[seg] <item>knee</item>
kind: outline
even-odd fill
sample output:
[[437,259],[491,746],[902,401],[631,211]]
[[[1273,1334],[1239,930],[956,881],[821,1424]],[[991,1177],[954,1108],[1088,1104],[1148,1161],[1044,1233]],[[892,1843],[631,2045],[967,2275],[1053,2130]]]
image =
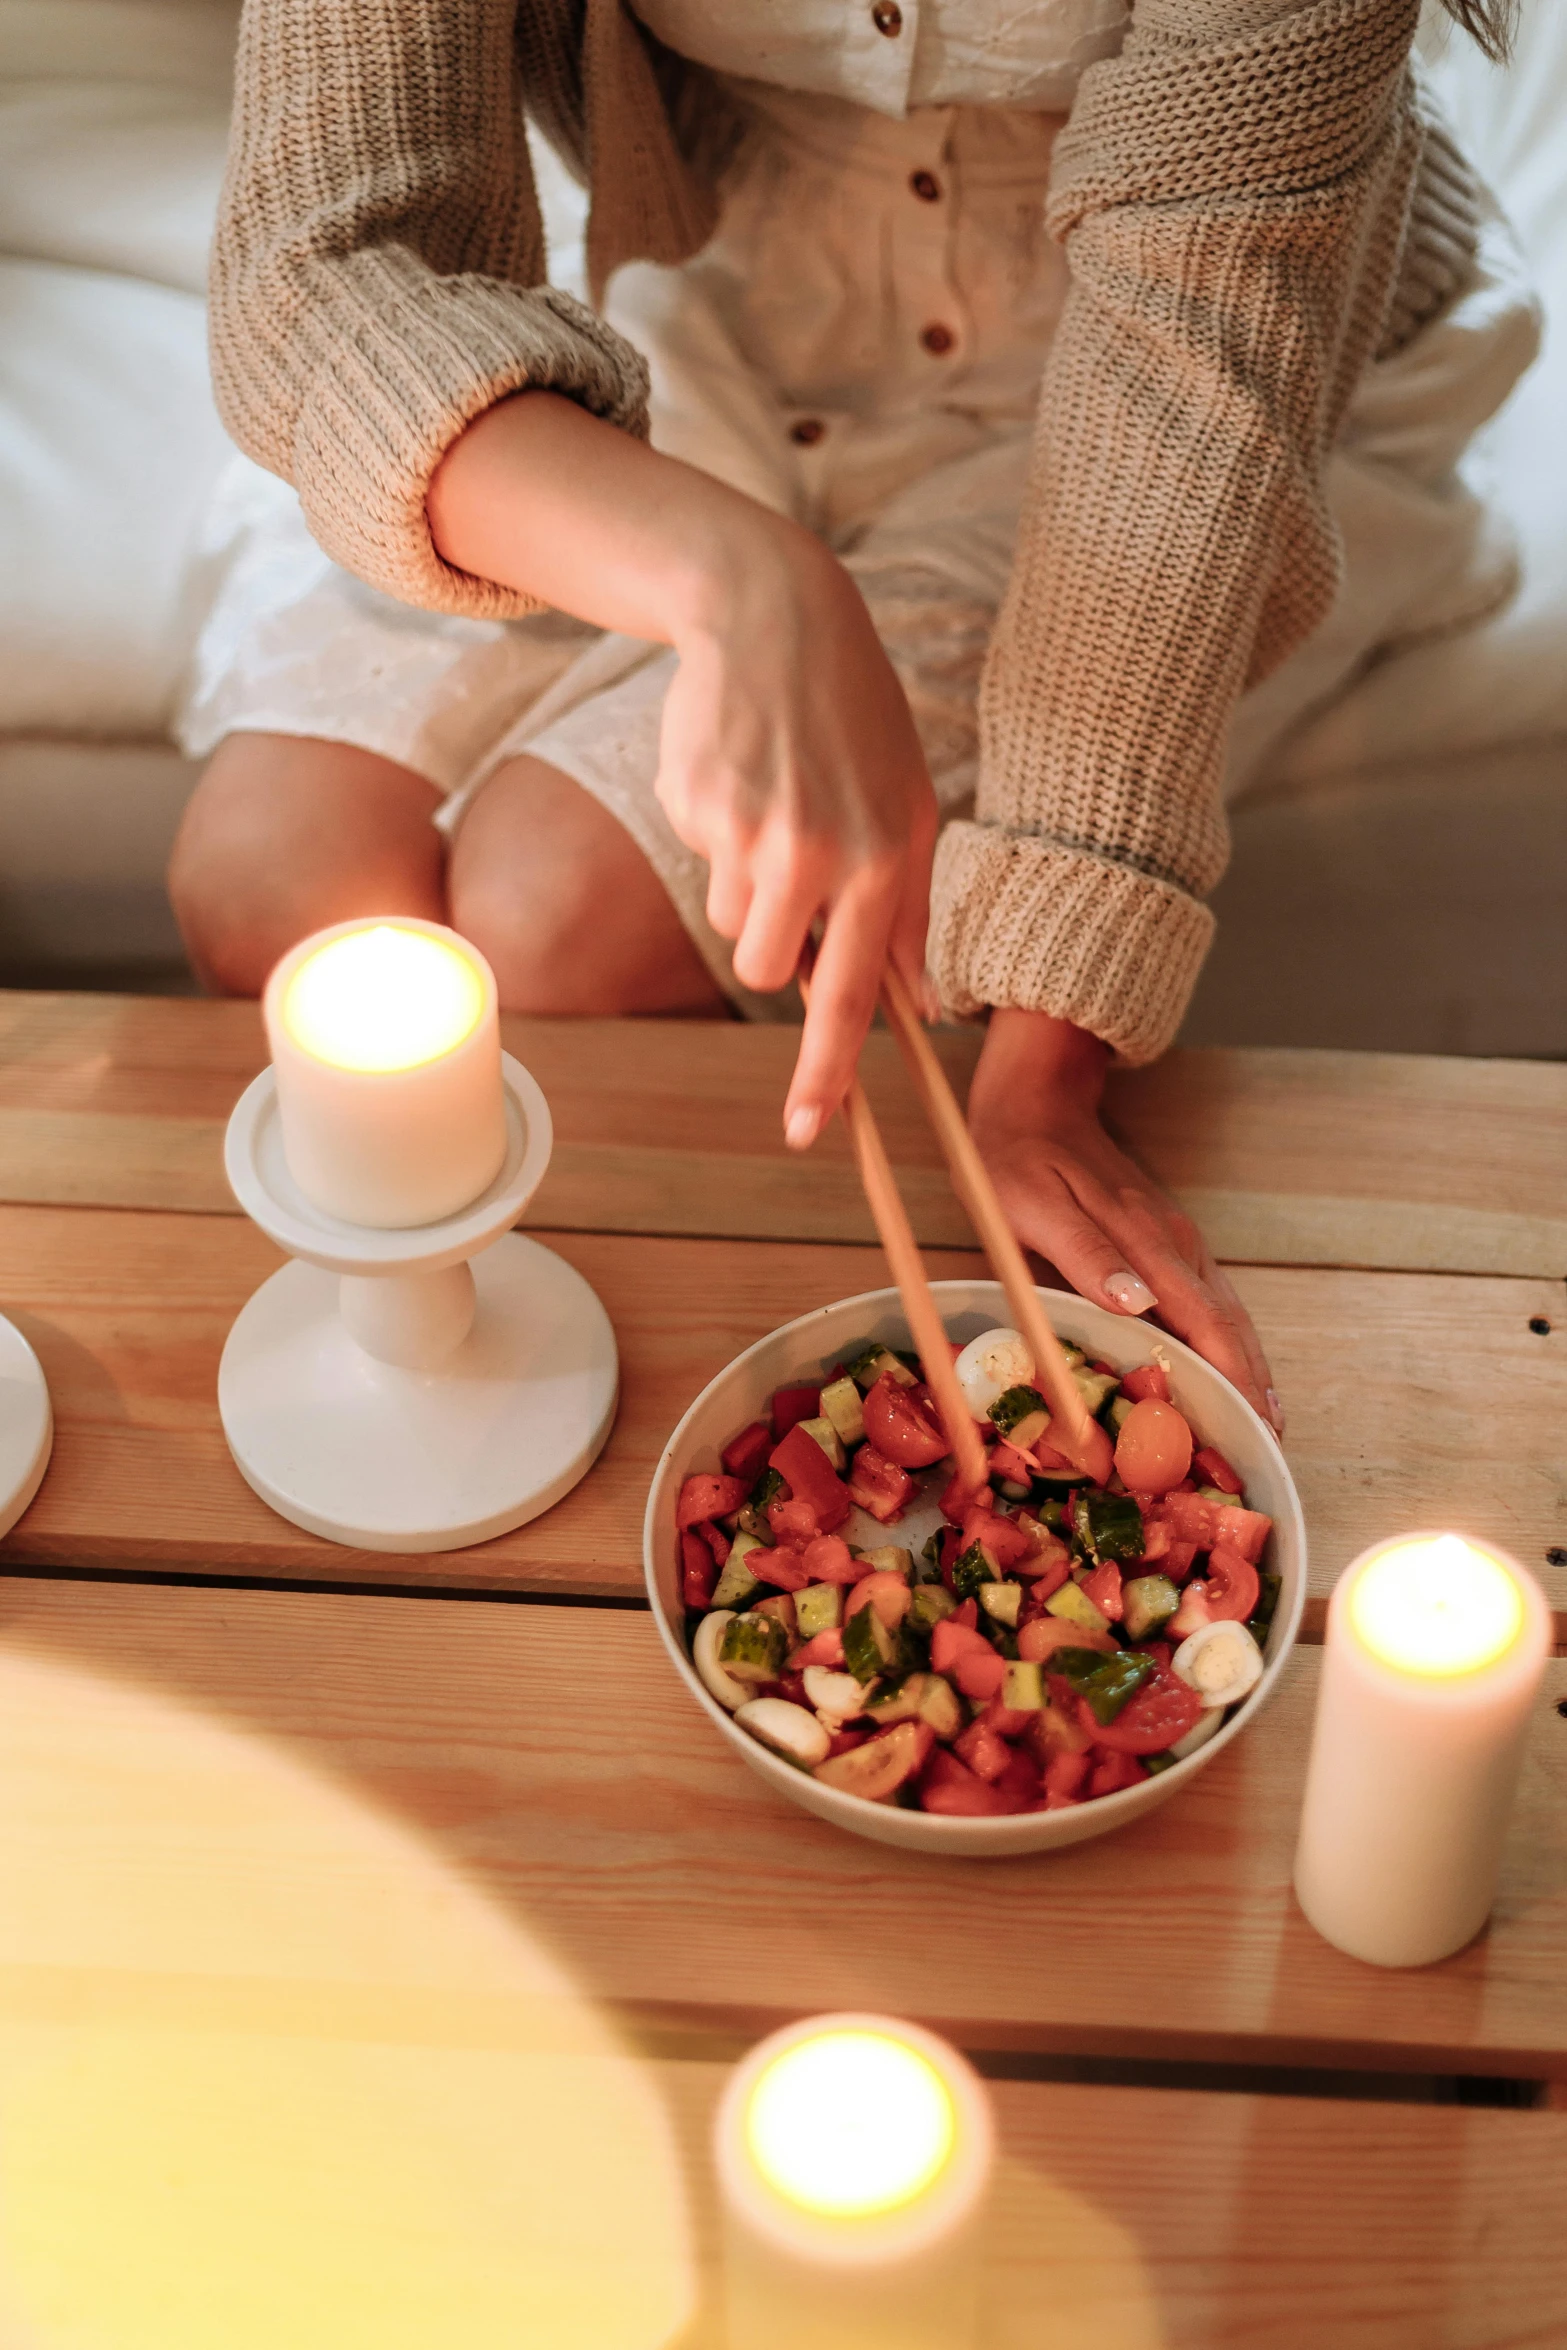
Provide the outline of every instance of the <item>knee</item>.
[[506,1010],[541,1015],[579,1015],[619,1008],[603,1001],[602,974],[596,974],[574,897],[557,872],[548,887],[527,865],[472,871],[453,878],[451,916],[454,927],[485,956],[495,974],[501,1004]]
[[167,893],[189,958],[202,984],[217,994],[258,997],[276,960],[303,930],[291,930],[285,911],[257,889],[253,854],[228,825],[209,821],[194,800],[175,840],[166,878]]

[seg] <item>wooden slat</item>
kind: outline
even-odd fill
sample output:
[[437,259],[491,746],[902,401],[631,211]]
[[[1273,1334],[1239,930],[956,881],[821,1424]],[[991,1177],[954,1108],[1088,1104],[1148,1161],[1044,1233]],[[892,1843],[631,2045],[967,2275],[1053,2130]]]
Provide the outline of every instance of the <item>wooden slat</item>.
[[[1194,1207],[1219,1255],[1241,1262],[1359,1265],[1561,1278],[1567,1271],[1567,1229],[1558,1177],[1567,1144],[1567,1070],[1539,1065],[1331,1052],[1188,1052],[1112,1082],[1110,1112],[1139,1156]],[[791,1031],[707,1023],[507,1021],[508,1042],[544,1084],[557,1123],[558,1157],[530,1216],[537,1226],[859,1242],[874,1238],[840,1128],[831,1129],[804,1164],[783,1152],[778,1120],[795,1044]],[[265,1057],[253,1005],[14,994],[0,997],[0,1199],[234,1213],[221,1168],[221,1129],[235,1098]],[[875,1035],[866,1050],[865,1078],[921,1238],[929,1246],[972,1244],[888,1036]],[[978,1042],[949,1031],[938,1042],[955,1085],[965,1089]]]
[[[240,1219],[48,1209],[0,1208],[0,1304],[34,1340],[50,1379],[59,1423],[54,1460],[36,1503],[0,1548],[10,1566],[186,1569],[635,1596],[642,1590],[641,1519],[652,1469],[673,1424],[706,1382],[751,1341],[803,1310],[887,1282],[879,1250],[571,1234],[549,1239],[601,1292],[619,1334],[625,1383],[619,1421],[605,1456],[579,1490],[533,1526],[472,1550],[414,1559],[340,1549],[290,1527],[250,1494],[229,1459],[215,1412],[217,1360],[236,1311],[278,1260],[267,1241]],[[1389,1530],[1446,1523],[1505,1542],[1540,1574],[1555,1606],[1567,1606],[1567,1573],[1544,1558],[1567,1526],[1567,1465],[1559,1438],[1567,1411],[1567,1325],[1540,1339],[1527,1323],[1551,1299],[1547,1285],[1523,1281],[1255,1268],[1238,1277],[1273,1358],[1290,1418],[1288,1450],[1303,1497],[1311,1543],[1312,1631],[1332,1580],[1358,1549]],[[1488,1411],[1479,1424],[1468,1415],[1469,1368],[1479,1361]],[[970,1271],[972,1257],[931,1257],[936,1276]]]
[[[469,1933],[459,1965],[419,1933],[423,1853],[492,1906],[537,1948],[536,1972],[647,2028],[753,2032],[811,2008],[885,2006],[915,2014],[973,2048],[1567,2078],[1567,1723],[1541,1705],[1491,1931],[1459,1957],[1415,1973],[1369,1969],[1329,1949],[1296,1912],[1288,1886],[1318,1659],[1300,1651],[1272,1708],[1177,1799],[1135,1828],[1043,1859],[970,1863],[893,1852],[830,1828],[777,1797],[729,1751],[677,1682],[645,1617],[623,1611],[273,1592],[227,1593],[20,1581],[5,1586],[0,1621],[0,1860],[8,1890],[0,1943],[14,2001],[61,1997],[47,1969],[87,1964],[73,1920],[119,1885],[121,1910],[98,1927],[114,1965],[146,1979],[142,1995],[178,2007],[180,1977],[240,1981],[286,1972],[267,2009],[282,2023],[313,1983],[380,1984],[386,2030],[412,2032],[427,1994],[461,1982],[492,2007],[492,2029],[523,2030],[514,1976]],[[258,1765],[224,1741],[248,1731],[297,1776],[280,1793],[240,1800]],[[345,1906],[362,1921],[347,1970],[313,1939]],[[355,1856],[355,1805],[382,1821],[390,1839]],[[1175,2192],[1186,2167],[1133,2177]],[[1555,1664],[1549,1697],[1567,1693],[1567,1665]]]

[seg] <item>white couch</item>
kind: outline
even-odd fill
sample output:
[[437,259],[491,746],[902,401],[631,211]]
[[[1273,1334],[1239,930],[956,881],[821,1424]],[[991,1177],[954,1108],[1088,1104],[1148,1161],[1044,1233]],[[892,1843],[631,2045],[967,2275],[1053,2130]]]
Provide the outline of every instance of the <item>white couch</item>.
[[[168,844],[193,776],[165,732],[212,576],[201,538],[207,499],[229,452],[207,393],[202,305],[207,234],[222,164],[236,0],[0,0],[0,906],[0,975],[153,966],[179,953],[160,878]],[[1560,943],[1567,881],[1567,5],[1527,0],[1518,61],[1502,75],[1455,41],[1437,67],[1478,161],[1504,197],[1536,265],[1551,321],[1545,355],[1490,435],[1483,457],[1524,546],[1526,585],[1515,606],[1481,632],[1391,659],[1292,744],[1235,810],[1235,862],[1220,894],[1221,933],[1187,1026],[1189,1039],[1515,1053],[1567,1053],[1567,954]],[[555,174],[546,192],[570,244],[572,194]]]

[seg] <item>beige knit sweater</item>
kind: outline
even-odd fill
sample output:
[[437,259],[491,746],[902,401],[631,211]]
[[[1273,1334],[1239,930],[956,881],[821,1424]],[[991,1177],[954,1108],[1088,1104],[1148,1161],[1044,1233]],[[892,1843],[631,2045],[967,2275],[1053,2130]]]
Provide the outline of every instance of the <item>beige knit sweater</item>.
[[[1068,248],[1074,286],[1053,346],[1010,590],[996,628],[981,694],[981,774],[974,821],[948,825],[938,850],[929,955],[946,1003],[962,1015],[1000,1004],[1044,1008],[1095,1030],[1129,1062],[1154,1058],[1173,1037],[1212,933],[1205,902],[1228,855],[1220,782],[1226,731],[1238,694],[1278,664],[1324,616],[1335,592],[1338,548],[1322,492],[1323,460],[1361,367],[1447,300],[1474,245],[1474,193],[1461,164],[1422,113],[1407,64],[1418,0],[1138,0],[1122,54],[1089,70],[1056,151],[1049,223]],[[442,453],[476,415],[518,387],[548,385],[634,432],[646,430],[646,370],[638,355],[579,303],[550,287],[522,123],[525,106],[589,179],[589,270],[596,287],[623,258],[683,259],[710,234],[730,122],[717,88],[654,44],[617,0],[246,0],[235,125],[214,253],[211,348],[220,409],[240,446],[297,485],[311,529],[334,559],[411,604],[477,615],[520,615],[527,600],[446,566],[429,538],[425,490]]]

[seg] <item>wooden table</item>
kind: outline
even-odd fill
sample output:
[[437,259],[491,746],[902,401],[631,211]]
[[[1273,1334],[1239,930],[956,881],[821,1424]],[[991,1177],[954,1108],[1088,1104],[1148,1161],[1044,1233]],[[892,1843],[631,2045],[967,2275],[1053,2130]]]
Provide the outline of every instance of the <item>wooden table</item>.
[[[1118,1087],[1114,1114],[1143,1156],[1203,1213],[1257,1319],[1283,1389],[1313,1549],[1308,1629],[1275,1707],[1179,1801],[1136,1830],[1039,1862],[934,1865],[854,1841],[776,1803],[695,1716],[655,1646],[640,1598],[639,1517],[652,1458],[690,1395],[743,1344],[791,1313],[885,1279],[839,1138],[801,1165],[779,1147],[788,1036],[705,1025],[512,1023],[509,1041],[551,1094],[560,1147],[530,1222],[600,1288],[624,1351],[621,1422],[594,1477],[538,1525],[469,1552],[410,1561],[335,1550],[273,1519],[232,1470],[215,1417],[215,1361],[230,1319],[276,1258],[226,1197],[218,1152],[225,1113],[263,1056],[251,1007],[13,995],[0,1000],[0,1303],[31,1335],[49,1371],[60,1425],[49,1479],[0,1560],[0,2141],[23,2146],[1,2197],[0,2322],[46,2289],[71,2349],[270,2344],[711,2341],[699,2302],[712,2240],[703,2133],[724,2058],[778,2019],[833,2005],[891,2006],[946,2030],[994,2077],[1005,2146],[989,2339],[996,2343],[1464,2350],[1567,2341],[1567,1721],[1542,1708],[1490,1934],[1441,1968],[1384,1977],[1328,1950],[1294,1911],[1288,1878],[1325,1592],[1355,1549],[1399,1524],[1453,1522],[1508,1543],[1567,1611],[1567,1072],[1541,1067],[1296,1054],[1180,1055]],[[870,1082],[936,1270],[970,1271],[975,1254],[884,1040],[875,1038]],[[561,2249],[643,2313],[518,2332],[517,2303]],[[172,2279],[148,2253],[197,2215],[200,2252]],[[85,2224],[103,2243],[96,2266],[63,2255]],[[972,1041],[943,1041],[961,1083]]]

